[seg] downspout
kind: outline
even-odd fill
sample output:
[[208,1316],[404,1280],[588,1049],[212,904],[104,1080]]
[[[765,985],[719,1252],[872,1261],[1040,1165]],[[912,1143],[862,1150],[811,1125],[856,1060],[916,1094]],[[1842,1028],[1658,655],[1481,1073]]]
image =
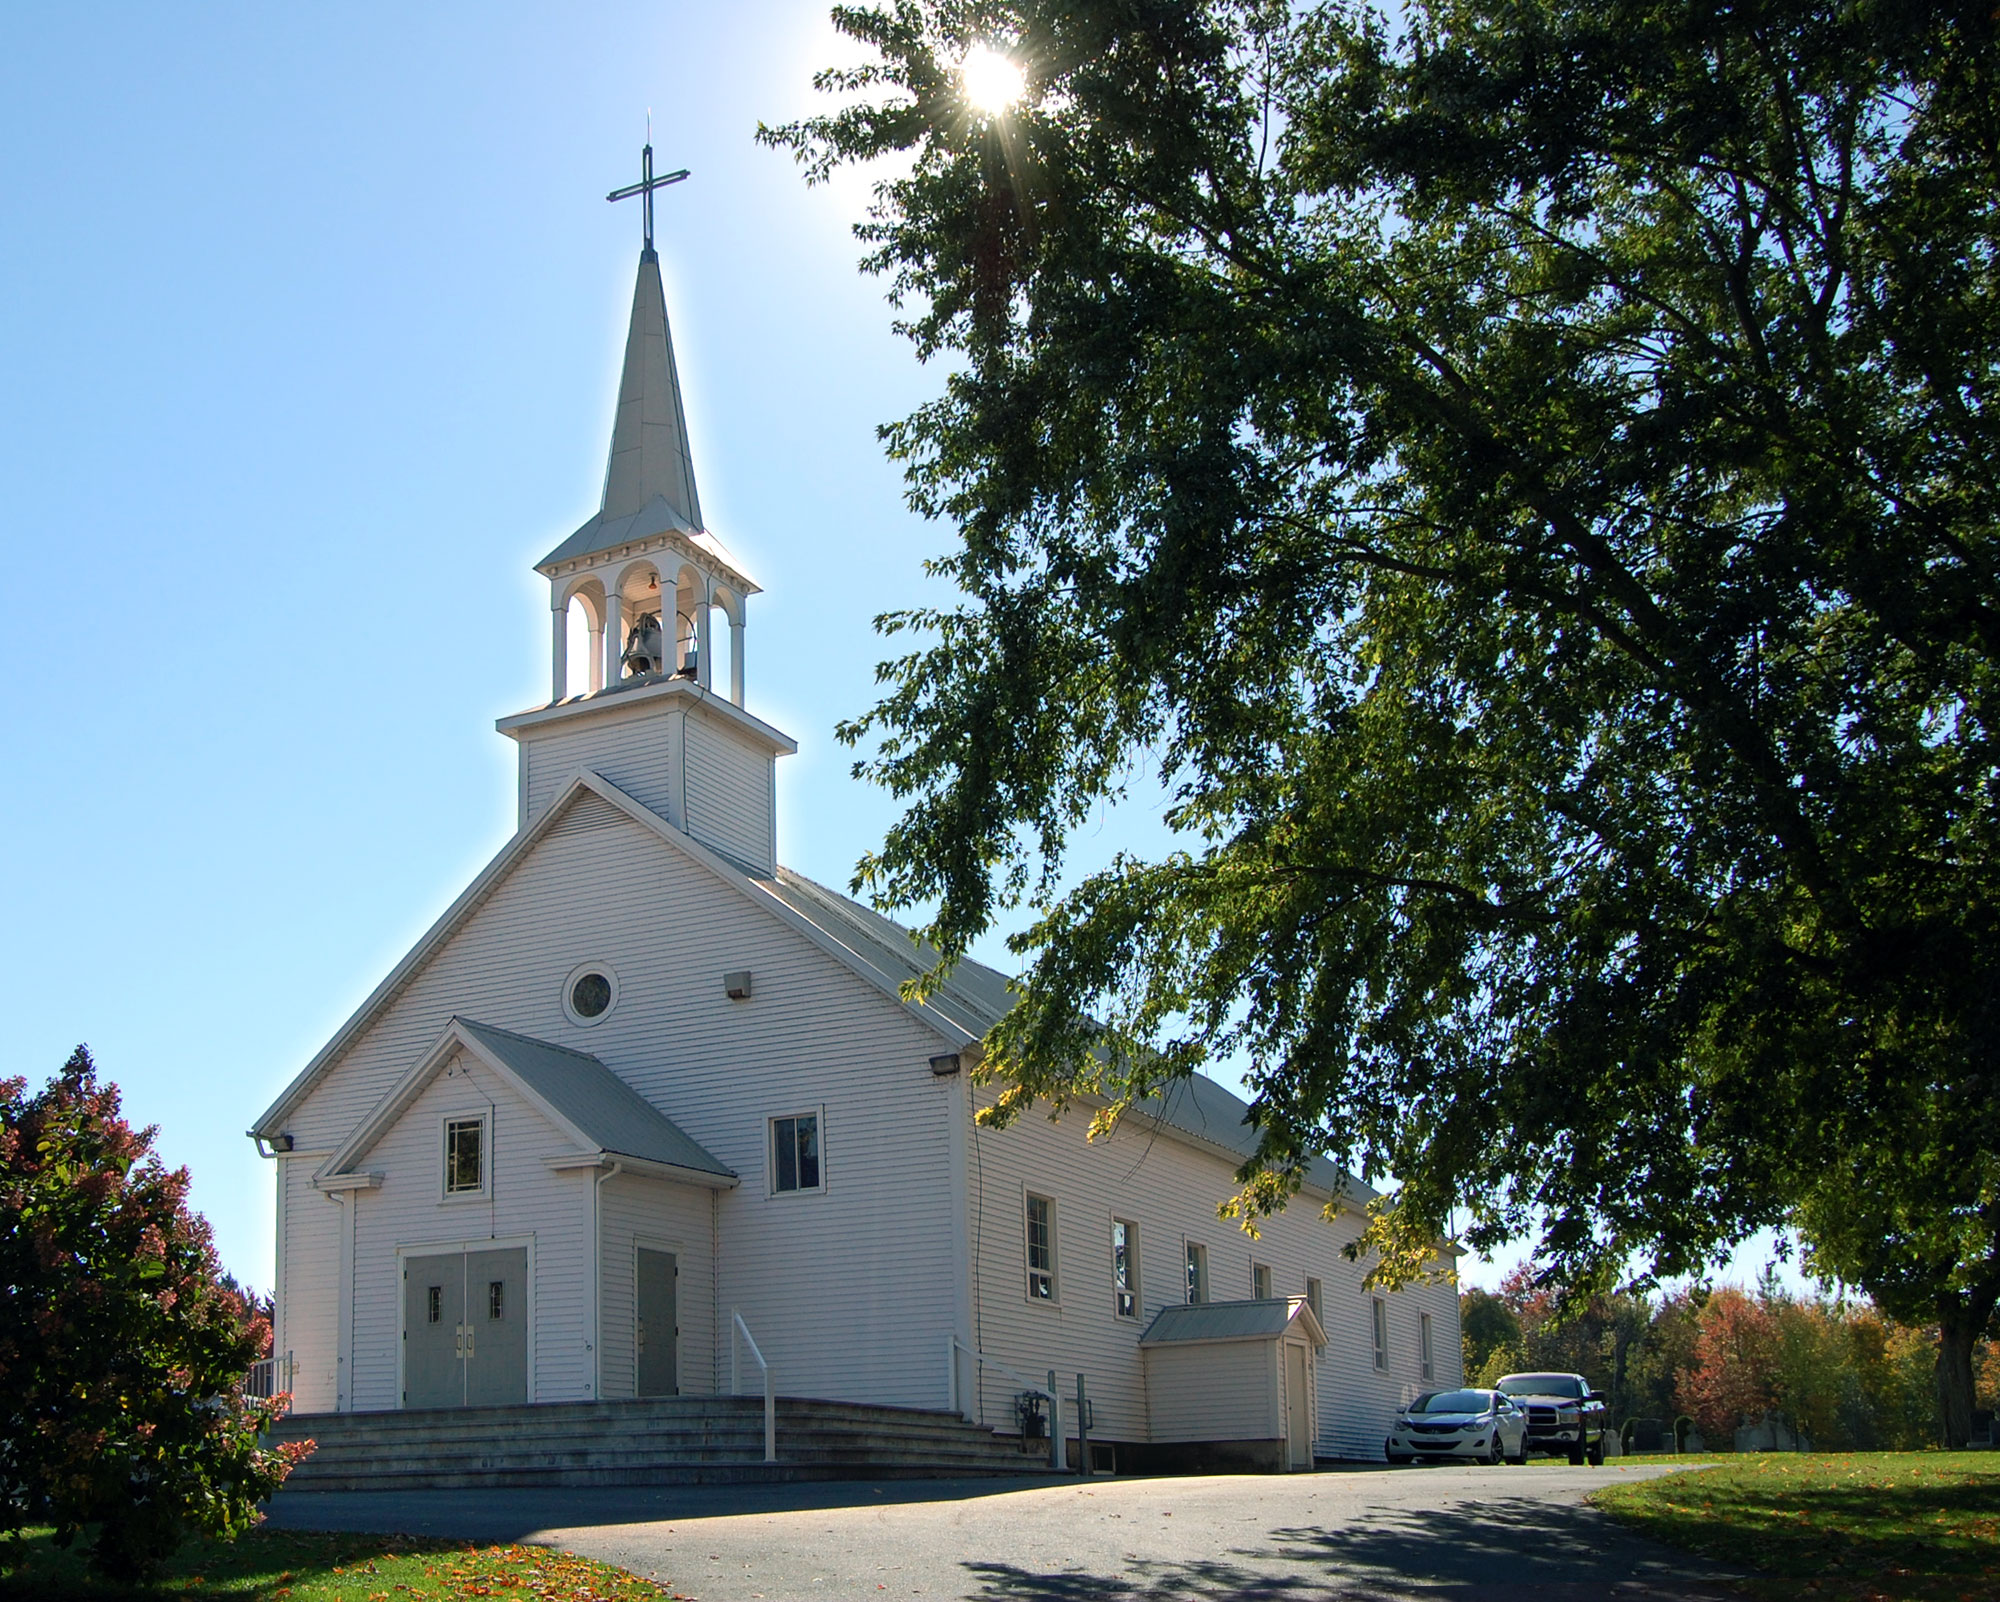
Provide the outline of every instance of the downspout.
[[601,1193],[604,1183],[622,1173],[622,1163],[614,1160],[608,1170],[595,1177],[592,1186],[591,1248],[591,1266],[592,1288],[590,1303],[592,1319],[591,1348],[593,1359],[593,1400],[602,1400],[602,1252]]

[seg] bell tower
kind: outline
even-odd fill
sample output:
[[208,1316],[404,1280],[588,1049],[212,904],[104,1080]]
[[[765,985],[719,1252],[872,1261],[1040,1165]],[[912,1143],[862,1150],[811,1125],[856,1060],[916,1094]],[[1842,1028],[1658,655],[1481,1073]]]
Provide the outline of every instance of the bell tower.
[[[551,698],[546,705],[499,720],[498,729],[520,743],[520,825],[525,827],[579,769],[593,768],[684,831],[756,872],[775,872],[775,757],[796,751],[795,742],[746,711],[744,657],[747,601],[759,588],[703,522],[652,228],[652,191],[688,177],[685,170],[654,179],[650,143],[644,149],[642,182],[606,197],[643,196],[645,228],[601,504],[597,512],[535,566],[551,583]],[[571,608],[583,613],[589,658],[573,676],[569,650]]]

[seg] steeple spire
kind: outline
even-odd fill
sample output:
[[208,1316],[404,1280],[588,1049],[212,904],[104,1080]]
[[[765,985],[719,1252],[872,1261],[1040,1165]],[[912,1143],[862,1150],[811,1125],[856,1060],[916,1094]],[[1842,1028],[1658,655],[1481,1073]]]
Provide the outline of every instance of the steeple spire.
[[642,152],[641,182],[608,193],[608,202],[640,196],[643,210],[643,244],[601,510],[606,521],[638,513],[657,495],[691,530],[703,527],[654,241],[653,193],[689,177],[687,168],[655,178],[650,137]]
[[647,248],[640,260],[605,483],[601,517],[607,522],[639,512],[657,495],[690,530],[703,526],[657,255]]

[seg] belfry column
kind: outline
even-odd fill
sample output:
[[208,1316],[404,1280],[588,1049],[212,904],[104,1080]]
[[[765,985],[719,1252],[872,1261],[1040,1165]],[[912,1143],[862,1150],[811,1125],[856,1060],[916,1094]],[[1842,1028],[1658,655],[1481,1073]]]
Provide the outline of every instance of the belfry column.
[[609,588],[606,599],[603,650],[603,685],[607,688],[617,686],[622,676],[621,659],[624,647],[623,601],[622,592]]
[[[736,707],[743,708],[745,691],[744,638],[744,623],[738,618],[732,617],[730,623],[731,647],[731,665],[729,699]],[[739,597],[737,604],[739,612],[743,609],[743,602]]]
[[552,609],[552,684],[551,703],[562,701],[567,695],[568,676],[567,661],[568,626],[568,607],[559,603]]
[[708,689],[712,682],[712,599],[705,594],[698,604],[696,624],[697,640],[697,681],[702,688]]

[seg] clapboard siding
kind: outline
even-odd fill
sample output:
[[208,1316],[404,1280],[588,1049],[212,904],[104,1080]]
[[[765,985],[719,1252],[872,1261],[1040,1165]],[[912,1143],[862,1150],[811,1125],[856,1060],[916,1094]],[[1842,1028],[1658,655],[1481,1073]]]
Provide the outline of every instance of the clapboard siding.
[[636,705],[623,719],[611,714],[576,725],[524,735],[521,747],[521,802],[519,826],[524,828],[545,810],[579,769],[591,768],[677,826],[681,820],[679,793],[681,715],[660,715],[656,707]]
[[643,1245],[674,1252],[677,1262],[678,1385],[682,1394],[714,1394],[717,1389],[714,1361],[713,1191],[629,1175],[616,1175],[604,1181],[600,1204],[603,1258],[601,1335],[603,1395],[628,1398],[636,1392],[636,1246]]
[[1281,1343],[1275,1340],[1156,1346],[1145,1353],[1153,1439],[1172,1442],[1278,1439],[1283,1433],[1277,1357]]
[[683,828],[696,838],[764,873],[775,873],[775,769],[773,756],[746,745],[740,737],[702,716],[690,716],[685,723],[686,760]]
[[279,1350],[291,1352],[295,1365],[292,1383],[295,1412],[331,1411],[337,1397],[339,1258],[342,1204],[317,1192],[310,1183],[315,1168],[329,1154],[301,1152],[278,1157],[283,1277],[278,1289],[282,1326],[278,1333]]
[[[437,1039],[454,1013],[595,1054],[743,1177],[720,1201],[721,1269],[712,1362],[726,1376],[728,1309],[740,1306],[786,1393],[865,1401],[942,1403],[945,1395],[944,1337],[951,1328],[953,1206],[949,1159],[954,1093],[928,1072],[939,1038],[897,1003],[656,834],[619,815],[606,826],[555,830],[513,870],[347,1050],[298,1108],[289,1125],[302,1148],[333,1149]],[[824,1106],[825,1193],[772,1198],[764,1168],[767,1117]],[[620,978],[620,1003],[593,1029],[572,1025],[560,1005],[563,979],[584,960],[609,962]],[[570,1356],[554,1338],[536,1349],[546,1368],[535,1393],[543,1399],[580,1394]],[[565,1217],[587,1220],[587,1176],[568,1175]],[[721,975],[742,968],[754,973],[753,998],[729,1001]],[[357,1244],[357,1257],[384,1249],[380,1230]]]
[[[364,1160],[367,1168],[385,1175],[381,1188],[357,1195],[351,1382],[355,1411],[398,1408],[403,1305],[398,1249],[531,1236],[532,1400],[581,1401],[592,1395],[593,1373],[584,1311],[589,1255],[589,1173],[550,1171],[543,1159],[573,1148],[496,1074],[462,1054],[422,1092]],[[446,1200],[442,1194],[442,1128],[444,1119],[491,1114],[488,1196]]]
[[[1323,1320],[1329,1339],[1318,1361],[1318,1448],[1327,1455],[1378,1458],[1393,1410],[1418,1384],[1417,1314],[1433,1313],[1436,1384],[1458,1384],[1461,1364],[1455,1293],[1446,1285],[1422,1285],[1391,1295],[1390,1371],[1374,1371],[1363,1265],[1341,1255],[1364,1225],[1352,1211],[1328,1221],[1317,1198],[1298,1196],[1280,1215],[1260,1222],[1256,1242],[1215,1211],[1236,1189],[1231,1161],[1129,1122],[1104,1141],[1087,1142],[1088,1112],[1075,1109],[1054,1122],[1037,1108],[1002,1130],[972,1128],[969,1184],[977,1299],[977,1342],[988,1355],[1036,1377],[1053,1366],[1066,1393],[1080,1371],[1094,1400],[1098,1433],[1106,1439],[1148,1440],[1148,1407],[1137,1339],[1156,1311],[1185,1297],[1185,1247],[1190,1239],[1207,1246],[1211,1301],[1251,1297],[1253,1261],[1272,1268],[1274,1295],[1303,1295],[1308,1276],[1321,1279]],[[1054,1306],[1026,1297],[1024,1199],[1030,1190],[1056,1201],[1058,1301]],[[1111,1280],[1110,1225],[1115,1216],[1138,1226],[1141,1318],[1116,1317]],[[1010,1426],[1015,1384],[989,1371],[979,1399],[984,1421]],[[979,1104],[991,1103],[992,1089],[981,1087]]]

